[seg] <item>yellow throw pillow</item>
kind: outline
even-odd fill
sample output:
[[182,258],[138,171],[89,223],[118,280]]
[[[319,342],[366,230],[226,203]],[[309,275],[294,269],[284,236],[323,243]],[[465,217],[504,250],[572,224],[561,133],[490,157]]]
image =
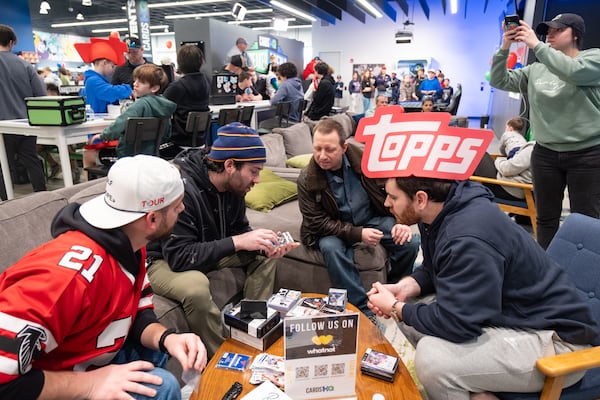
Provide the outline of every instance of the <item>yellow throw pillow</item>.
[[277,206],[297,198],[297,184],[280,177],[265,167],[260,173],[260,182],[253,187],[245,196],[245,201],[247,206],[255,210],[263,212],[267,212]]
[[301,154],[303,155],[298,155],[290,158],[286,160],[286,164],[288,167],[299,168],[304,168],[307,166],[311,159],[313,155],[311,154]]

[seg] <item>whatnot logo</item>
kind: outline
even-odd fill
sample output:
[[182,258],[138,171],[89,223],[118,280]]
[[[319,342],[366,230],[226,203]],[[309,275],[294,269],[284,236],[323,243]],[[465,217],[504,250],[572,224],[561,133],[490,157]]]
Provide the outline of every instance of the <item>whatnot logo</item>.
[[42,343],[46,341],[47,337],[46,333],[42,328],[30,325],[26,325],[22,330],[17,333],[16,338],[20,341],[18,352],[18,362],[19,374],[22,375],[26,374],[31,368],[32,361],[42,349]]
[[373,117],[362,118],[359,123],[355,137],[357,141],[366,143],[362,161],[362,170],[365,175],[374,178],[405,177],[412,176],[454,180],[464,180],[471,176],[487,149],[493,138],[493,132],[488,130],[448,127],[451,117],[450,113],[403,113],[399,106],[389,106],[376,109]]

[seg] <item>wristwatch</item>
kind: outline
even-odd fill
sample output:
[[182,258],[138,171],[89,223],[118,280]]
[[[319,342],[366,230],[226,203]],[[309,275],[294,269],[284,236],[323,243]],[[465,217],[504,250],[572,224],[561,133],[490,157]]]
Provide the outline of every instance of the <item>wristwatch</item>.
[[395,300],[391,307],[391,316],[394,321],[399,322],[401,321],[401,318],[396,307],[397,307],[398,303],[400,303],[400,300]]

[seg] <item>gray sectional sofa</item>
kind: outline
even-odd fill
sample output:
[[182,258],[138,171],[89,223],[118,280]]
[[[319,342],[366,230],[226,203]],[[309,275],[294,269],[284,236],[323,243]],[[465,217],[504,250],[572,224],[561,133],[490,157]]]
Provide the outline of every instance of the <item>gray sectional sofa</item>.
[[[51,239],[50,226],[52,219],[56,212],[70,202],[83,202],[103,192],[106,178],[48,192],[39,192],[17,199],[0,202],[0,272],[14,263],[28,251]],[[278,261],[277,267],[275,289],[282,287],[316,293],[326,293],[331,285],[326,268],[319,252],[300,246]],[[285,129],[275,129],[272,133],[262,136],[267,149],[267,167],[280,176],[295,183],[301,169],[286,167],[286,161],[291,157],[312,152],[310,124],[301,123]],[[289,231],[296,240],[300,239],[300,230],[301,216],[296,199],[278,206],[267,212],[258,211],[248,208],[247,215],[252,228],[268,228],[277,231]],[[220,307],[240,297],[243,288],[244,276],[240,270],[225,269],[208,273],[214,302]],[[374,248],[358,246],[355,256],[355,260],[361,271],[361,279],[366,288],[374,281],[385,281],[387,274],[387,265],[385,251],[381,246]],[[155,296],[155,310],[161,322],[180,331],[189,330],[182,309],[178,304],[159,296]],[[343,122],[348,136],[354,133],[355,125],[351,117],[345,114],[339,114],[334,117]]]

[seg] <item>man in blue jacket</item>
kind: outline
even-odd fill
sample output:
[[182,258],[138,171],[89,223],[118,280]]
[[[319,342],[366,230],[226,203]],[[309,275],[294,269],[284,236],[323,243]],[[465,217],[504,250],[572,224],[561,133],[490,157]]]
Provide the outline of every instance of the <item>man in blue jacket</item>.
[[[377,314],[394,318],[413,345],[418,342],[415,361],[416,372],[430,399],[494,399],[490,392],[533,392],[542,390],[544,379],[534,363],[540,357],[569,352],[585,347],[597,337],[598,329],[588,305],[580,298],[572,281],[546,254],[530,235],[511,221],[493,202],[491,193],[481,185],[470,181],[456,181],[411,177],[389,178],[386,183],[387,196],[385,205],[390,208],[398,223],[410,225],[419,223],[424,263],[409,276],[390,286],[375,283],[369,293],[369,305]],[[566,377],[565,388],[582,378],[583,372]],[[417,303],[409,299],[417,296],[428,296]]]

